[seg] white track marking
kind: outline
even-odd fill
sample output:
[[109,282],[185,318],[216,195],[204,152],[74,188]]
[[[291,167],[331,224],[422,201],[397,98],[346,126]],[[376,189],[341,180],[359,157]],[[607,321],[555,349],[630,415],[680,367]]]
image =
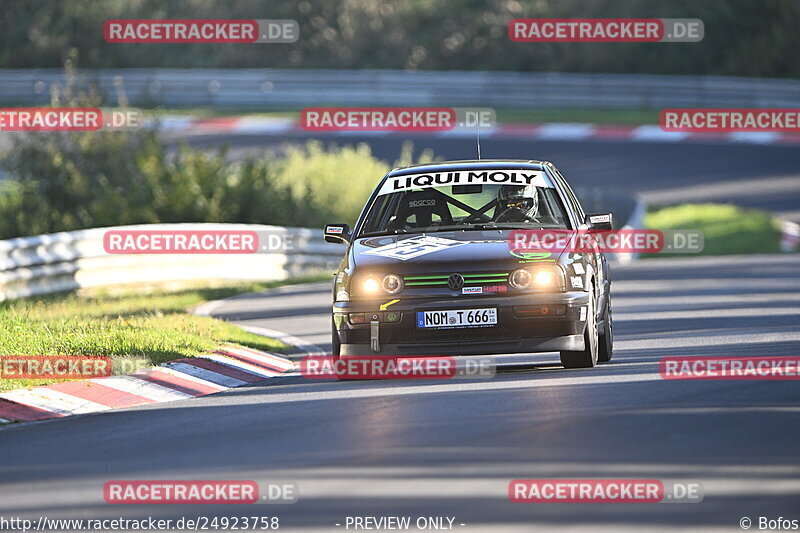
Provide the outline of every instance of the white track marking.
[[735,132],[727,134],[730,141],[741,143],[762,144],[771,144],[781,139],[781,135],[777,132],[759,131],[757,132]]
[[327,352],[317,345],[307,342],[297,337],[279,331],[257,326],[243,325],[239,325],[240,328],[255,334],[274,338],[280,341],[294,346],[303,352],[303,355],[329,355]]
[[232,388],[241,386],[247,384],[247,382],[231,377],[220,374],[203,368],[182,362],[176,363],[169,363],[169,367],[178,372],[198,377],[226,388]]
[[265,369],[237,359],[217,354],[208,354],[200,357],[202,359],[210,360],[227,366],[253,375],[259,377],[268,378],[276,376],[281,374],[282,372]]
[[192,382],[211,388],[213,388],[219,391],[227,390],[227,387],[221,385],[215,382],[200,378],[200,377],[175,370],[167,366],[162,366],[157,368],[158,371]]
[[270,117],[250,116],[246,116],[237,120],[231,131],[238,134],[261,133],[283,133],[293,129],[295,122],[293,118]]
[[39,388],[15,390],[0,394],[1,398],[17,403],[51,412],[62,414],[82,414],[108,410],[111,409],[110,407],[51,389],[43,387]]
[[115,376],[110,378],[95,379],[89,380],[100,385],[115,389],[120,391],[139,396],[158,402],[170,401],[192,397],[192,395],[163,386],[130,376]]
[[670,142],[678,142],[686,139],[689,135],[689,133],[683,132],[669,132],[663,131],[658,125],[646,125],[635,128],[630,134],[629,139],[635,141],[647,141]]
[[219,349],[227,352],[260,361],[268,365],[282,369],[286,371],[291,370],[295,367],[293,362],[278,355],[235,346],[225,345]]
[[211,300],[200,305],[193,310],[192,313],[197,316],[209,316],[219,307],[225,303],[225,300]]
[[568,123],[551,123],[543,125],[536,131],[535,136],[540,139],[549,139],[558,140],[562,139],[571,140],[577,140],[586,139],[594,135],[595,127],[593,124]]

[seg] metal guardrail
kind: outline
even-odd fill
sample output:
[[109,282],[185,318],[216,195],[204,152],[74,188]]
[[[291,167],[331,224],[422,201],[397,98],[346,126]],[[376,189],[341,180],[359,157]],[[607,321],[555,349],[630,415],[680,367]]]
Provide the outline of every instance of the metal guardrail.
[[[466,71],[323,70],[260,69],[111,69],[81,71],[77,79],[80,86],[96,85],[113,105],[122,94],[133,106],[258,106],[266,109],[329,105],[422,106],[463,106],[545,108],[596,108],[661,109],[667,107],[800,107],[800,80],[708,76],[546,73]],[[56,69],[0,70],[0,105],[40,105],[49,103],[51,86],[65,84],[63,71]]]
[[[98,228],[0,241],[0,301],[36,295],[87,288],[128,284],[157,284],[212,280],[269,281],[318,272],[333,272],[344,252],[344,247],[325,244],[321,230],[245,224],[155,224]],[[107,254],[102,240],[106,232],[112,230],[191,230],[220,231],[248,230],[278,236],[291,243],[291,249],[281,253],[226,254]],[[644,204],[635,197],[596,188],[579,188],[577,192],[587,212],[613,212],[618,227],[641,228]],[[630,254],[610,254],[609,259],[623,263],[636,259]]]
[[[154,225],[100,228],[0,241],[0,300],[85,288],[127,284],[146,284],[214,280],[239,280],[268,281],[317,272],[332,272],[343,256],[343,248],[324,243],[322,232],[304,228],[289,228],[261,225],[227,224],[162,224]],[[124,255],[106,253],[103,246],[103,236],[109,229],[120,230],[144,229],[153,230],[248,230],[284,236],[292,243],[292,250],[284,253],[228,254],[184,254]]]

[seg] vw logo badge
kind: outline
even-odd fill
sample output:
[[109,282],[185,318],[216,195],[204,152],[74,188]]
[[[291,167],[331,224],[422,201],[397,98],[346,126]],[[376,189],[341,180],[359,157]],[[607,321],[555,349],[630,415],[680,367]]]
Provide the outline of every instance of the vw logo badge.
[[463,288],[464,284],[464,279],[462,275],[457,273],[449,275],[448,282],[448,286],[452,291],[457,291]]

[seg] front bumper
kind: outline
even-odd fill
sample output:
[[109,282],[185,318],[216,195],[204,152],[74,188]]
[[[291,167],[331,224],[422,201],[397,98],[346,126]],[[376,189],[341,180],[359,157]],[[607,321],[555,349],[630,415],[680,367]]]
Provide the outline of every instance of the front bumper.
[[[381,311],[380,306],[391,300],[364,300],[333,303],[334,322],[341,344],[341,355],[405,355],[409,356],[446,355],[474,355],[584,350],[583,334],[585,327],[589,293],[582,291],[570,291],[561,293],[535,293],[495,296],[462,296],[447,298],[415,298],[401,299]],[[417,328],[416,313],[422,311],[486,308],[497,308],[498,323],[493,326],[445,329]],[[545,316],[520,317],[519,309],[544,306],[553,311]],[[365,313],[366,324],[352,324],[347,317],[351,313]],[[386,322],[386,313],[400,314],[398,322]]]

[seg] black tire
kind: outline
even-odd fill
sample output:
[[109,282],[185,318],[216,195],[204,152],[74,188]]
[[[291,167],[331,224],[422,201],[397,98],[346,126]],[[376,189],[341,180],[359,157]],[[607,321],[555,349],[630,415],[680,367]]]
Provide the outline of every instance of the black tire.
[[597,364],[598,358],[598,333],[595,306],[596,308],[596,296],[593,290],[590,298],[587,313],[587,320],[584,335],[584,339],[585,349],[581,351],[560,351],[560,358],[564,368],[586,368],[593,367]]
[[340,355],[341,349],[341,344],[339,336],[333,319],[333,317],[331,321],[332,329],[332,342],[331,355],[337,357]]
[[605,325],[604,332],[599,335],[599,341],[598,362],[606,362],[610,361],[613,355],[613,324],[611,299],[610,292],[607,297],[607,303],[604,312],[604,317],[603,317]]
[[[341,353],[341,344],[340,339],[338,333],[336,329],[335,323],[332,318],[332,343],[331,354],[334,363],[337,363],[340,357]],[[338,373],[334,373],[334,378],[341,381],[349,379],[345,376],[343,376]]]

